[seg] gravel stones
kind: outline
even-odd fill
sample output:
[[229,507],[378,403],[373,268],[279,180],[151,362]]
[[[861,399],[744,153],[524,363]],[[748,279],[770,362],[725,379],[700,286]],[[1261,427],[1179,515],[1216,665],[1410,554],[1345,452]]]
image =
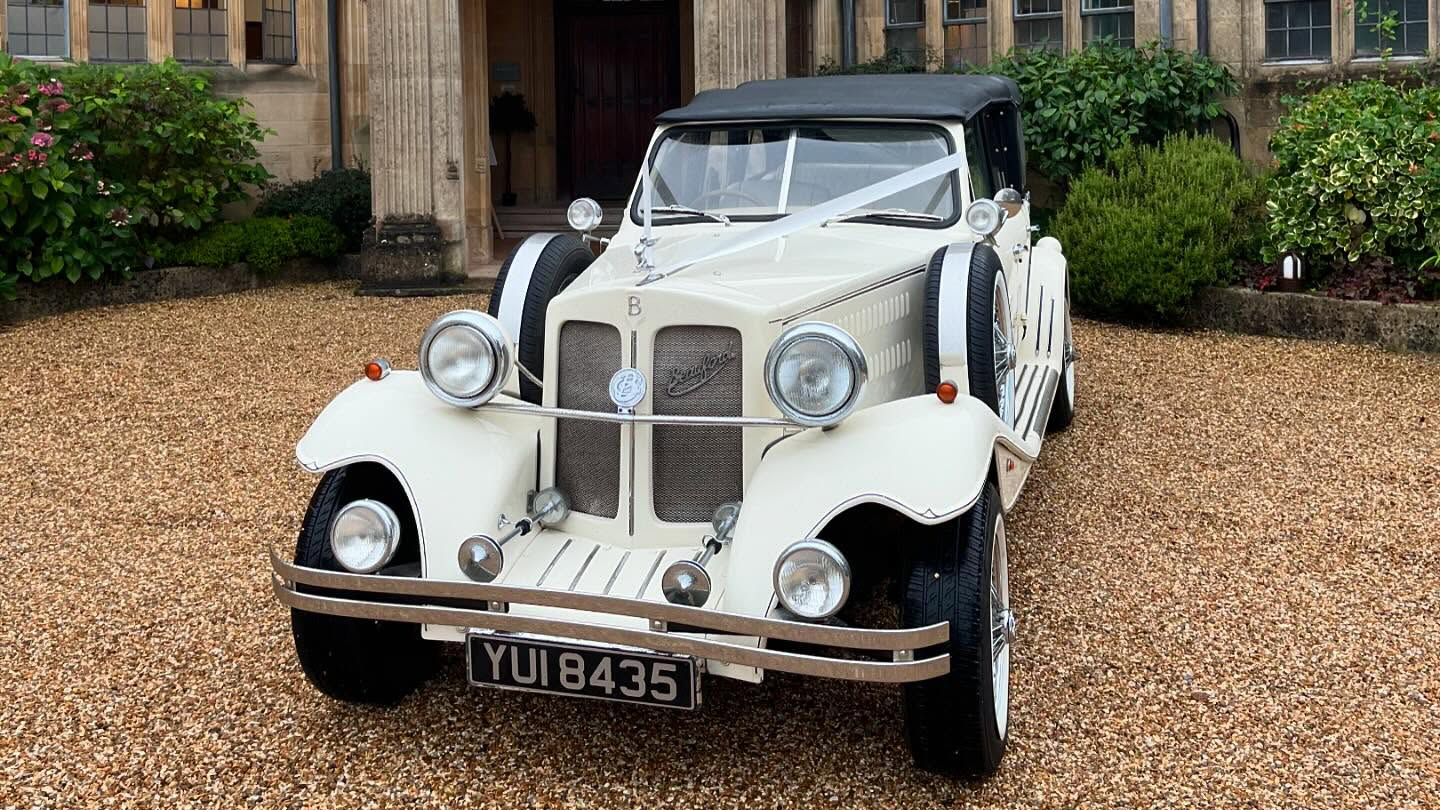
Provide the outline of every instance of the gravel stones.
[[0,807],[953,807],[1436,807],[1440,779],[1440,360],[1347,346],[1209,334],[1154,333],[1084,322],[1075,325],[1081,356],[1076,425],[1052,440],[1009,524],[1013,600],[1019,613],[1009,754],[998,776],[978,786],[935,777],[909,767],[896,689],[775,675],[759,687],[707,678],[704,708],[695,714],[469,689],[457,647],[434,682],[393,710],[358,709],[330,702],[307,685],[293,658],[287,615],[270,596],[265,549],[291,545],[314,481],[294,465],[292,447],[315,414],[378,353],[411,368],[422,329],[437,314],[484,300],[356,298],[340,283],[74,313],[0,331],[0,582]]

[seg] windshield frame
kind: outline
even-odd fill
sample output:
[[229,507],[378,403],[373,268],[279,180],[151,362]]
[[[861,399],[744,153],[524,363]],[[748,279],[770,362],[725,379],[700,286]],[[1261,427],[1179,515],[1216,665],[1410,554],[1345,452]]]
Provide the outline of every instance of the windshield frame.
[[[706,131],[734,127],[791,129],[799,127],[834,124],[852,128],[903,129],[921,129],[939,133],[945,144],[947,157],[957,153],[957,145],[950,129],[939,123],[920,120],[890,120],[806,119],[682,123],[669,126],[658,131],[641,168],[642,173],[650,170],[664,142],[674,134],[693,130]],[[961,177],[958,169],[949,173],[952,202],[951,216],[943,221],[928,222],[880,216],[857,217],[846,222],[916,229],[945,230],[958,223],[963,212],[962,183],[968,183],[969,177]],[[712,218],[695,215],[664,214],[651,219],[653,227],[705,223],[716,224]],[[641,186],[638,176],[628,204],[629,221],[638,226],[644,226],[640,209]],[[791,214],[725,214],[732,223],[767,222],[783,219]]]

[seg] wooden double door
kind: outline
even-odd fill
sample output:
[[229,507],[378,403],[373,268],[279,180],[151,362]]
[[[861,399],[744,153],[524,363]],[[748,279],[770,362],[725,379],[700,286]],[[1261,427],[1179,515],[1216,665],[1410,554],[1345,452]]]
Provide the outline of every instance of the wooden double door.
[[561,193],[605,199],[625,198],[637,177],[657,114],[679,105],[681,92],[680,23],[678,0],[556,0],[558,179]]

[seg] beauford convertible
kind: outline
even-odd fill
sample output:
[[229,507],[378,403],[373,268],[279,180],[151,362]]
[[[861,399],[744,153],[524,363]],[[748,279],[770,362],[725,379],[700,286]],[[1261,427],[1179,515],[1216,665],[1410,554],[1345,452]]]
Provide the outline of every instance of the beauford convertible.
[[1009,679],[1017,624],[1009,580],[1005,523],[1048,434],[1071,423],[1076,394],[1066,261],[1055,238],[1032,239],[1017,86],[1001,77],[917,76],[832,77],[755,82],[700,94],[687,106],[663,114],[616,236],[596,238],[601,206],[582,198],[567,211],[576,234],[536,234],[505,261],[487,311],[452,311],[426,329],[415,372],[377,360],[324,410],[296,448],[300,465],[322,477],[305,516],[293,561],[272,554],[273,590],[291,610],[296,651],[304,672],[321,692],[342,700],[389,704],[416,688],[432,671],[440,643],[462,644],[472,684],[691,709],[700,707],[704,675],[759,683],[768,671],[904,685],[904,729],[920,767],[983,776],[997,769],[1007,744]]

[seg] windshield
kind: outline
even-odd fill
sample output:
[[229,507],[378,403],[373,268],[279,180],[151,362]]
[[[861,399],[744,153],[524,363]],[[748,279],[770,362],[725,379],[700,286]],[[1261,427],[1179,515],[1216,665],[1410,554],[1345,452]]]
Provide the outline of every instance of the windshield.
[[[693,221],[697,211],[740,219],[772,219],[825,202],[950,155],[948,136],[936,127],[845,124],[837,125],[689,127],[670,130],[655,149],[652,167],[654,223]],[[886,224],[909,225],[951,221],[957,206],[953,175],[945,175],[870,204],[861,211],[916,213],[925,217],[884,219]],[[640,212],[638,191],[631,211],[638,221]]]

